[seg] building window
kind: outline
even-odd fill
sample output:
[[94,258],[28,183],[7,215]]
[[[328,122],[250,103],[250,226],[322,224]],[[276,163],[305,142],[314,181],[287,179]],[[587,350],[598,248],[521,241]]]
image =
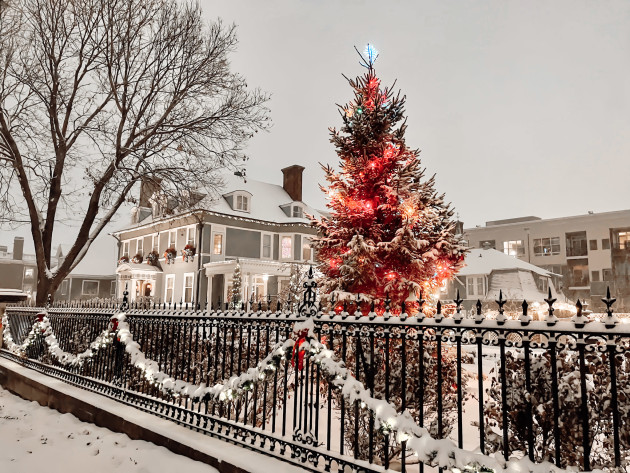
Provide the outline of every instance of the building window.
[[302,253],[302,257],[304,261],[311,261],[312,257],[312,250],[308,241],[303,242]]
[[591,281],[594,282],[599,282],[600,280],[600,272],[596,270],[592,270],[594,271],[591,271]]
[[292,217],[301,218],[303,218],[303,210],[301,206],[295,205],[293,206],[292,207]]
[[129,256],[129,241],[124,241],[123,244],[123,249],[122,256]]
[[174,300],[174,281],[175,275],[168,275],[166,276],[165,285],[165,302],[168,303],[172,303]]
[[187,235],[186,244],[188,245],[195,246],[195,227],[188,227],[187,230]]
[[139,238],[137,241],[137,249],[136,253],[141,255],[145,254],[143,252],[143,238]]
[[213,254],[215,255],[219,255],[223,254],[223,234],[217,234],[219,233],[215,234],[214,233],[213,242]]
[[176,230],[172,230],[168,232],[168,248],[175,248],[176,242]]
[[284,259],[291,259],[292,255],[292,237],[290,236],[283,236],[281,240],[281,257]]
[[474,296],[478,296],[480,297],[485,295],[485,284],[484,277],[478,277],[469,276],[467,279],[467,297]]
[[159,249],[159,234],[157,234],[152,236],[152,251],[156,251],[156,253]]
[[84,280],[82,284],[82,295],[91,296],[98,296],[99,288],[99,283],[98,281],[90,280]]
[[594,240],[589,240],[589,250],[597,250],[597,240],[593,239]]
[[548,289],[548,285],[549,283],[548,278],[542,277],[537,277],[536,280],[536,285],[540,292],[547,293]]
[[504,242],[504,253],[513,256],[521,256],[525,254],[525,249],[522,240],[515,240],[513,241],[508,241]]
[[618,233],[619,248],[622,249],[630,249],[630,231],[623,231]]
[[496,249],[496,241],[494,240],[485,240],[479,242],[479,248],[486,249]]
[[244,195],[237,195],[236,198],[236,205],[235,209],[238,210],[245,211],[249,211],[249,197]]
[[608,238],[604,239],[602,239],[602,250],[609,250],[610,248],[610,239]]
[[607,268],[602,270],[602,277],[603,281],[605,281],[609,282],[613,280],[613,275],[612,270],[611,268]]
[[194,273],[185,273],[184,275],[183,298],[183,302],[188,303],[192,302],[193,294],[193,287]]
[[116,293],[117,283],[116,281],[111,281],[110,290],[110,295],[111,295],[115,297]]
[[263,258],[271,258],[271,241],[272,239],[270,234],[264,234],[263,237],[262,250],[262,254]]
[[67,295],[68,293],[69,281],[67,280],[63,280],[60,286],[60,291],[61,295]]
[[33,278],[34,274],[34,269],[32,268],[25,268],[24,274],[24,278],[27,279]]
[[534,246],[534,254],[537,256],[545,256],[556,255],[560,254],[560,237],[552,237],[550,238],[542,238],[533,240]]

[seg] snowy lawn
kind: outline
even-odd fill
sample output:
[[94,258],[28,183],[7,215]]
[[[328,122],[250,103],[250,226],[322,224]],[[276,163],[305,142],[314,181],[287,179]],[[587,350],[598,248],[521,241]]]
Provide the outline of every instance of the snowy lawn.
[[33,402],[23,400],[0,387],[0,473],[20,473],[34,471],[45,471],[49,473],[85,473],[115,472],[153,473],[163,471],[186,471],[186,473],[217,473],[216,469],[207,465],[173,453],[166,449],[145,441],[131,439],[127,436],[79,420],[71,414],[63,414]]

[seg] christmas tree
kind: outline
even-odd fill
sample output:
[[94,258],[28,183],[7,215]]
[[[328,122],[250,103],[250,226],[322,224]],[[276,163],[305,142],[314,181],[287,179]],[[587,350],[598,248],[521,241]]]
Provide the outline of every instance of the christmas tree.
[[312,221],[320,235],[313,241],[318,255],[319,269],[324,276],[321,286],[324,294],[333,295],[337,300],[350,299],[358,293],[377,303],[389,295],[394,304],[400,304],[414,292],[428,295],[462,266],[465,248],[454,232],[453,212],[434,188],[434,177],[425,179],[417,150],[408,148],[405,142],[406,121],[404,117],[405,96],[382,87],[374,69],[377,52],[369,44],[360,63],[368,70],[364,75],[348,81],[354,92],[354,100],[339,109],[344,124],[340,130],[331,128],[331,140],[340,159],[339,173],[329,166],[323,166],[329,186],[319,186],[328,194],[330,217]]
[[232,286],[229,297],[230,297],[230,307],[233,309],[239,309],[241,305],[242,301],[242,282],[240,264],[237,258],[237,260],[232,279]]

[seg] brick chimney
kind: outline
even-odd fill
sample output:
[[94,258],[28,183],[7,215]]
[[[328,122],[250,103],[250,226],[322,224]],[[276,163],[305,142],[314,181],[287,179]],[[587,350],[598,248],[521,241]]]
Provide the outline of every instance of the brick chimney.
[[16,260],[22,260],[23,258],[24,238],[22,237],[15,237],[14,239],[13,254],[13,259]]
[[282,169],[283,175],[283,188],[289,195],[293,201],[302,201],[302,174],[305,167],[298,165],[293,165]]

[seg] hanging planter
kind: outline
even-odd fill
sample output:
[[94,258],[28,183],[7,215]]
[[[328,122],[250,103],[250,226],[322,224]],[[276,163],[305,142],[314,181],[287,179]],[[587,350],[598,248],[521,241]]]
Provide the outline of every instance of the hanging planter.
[[142,263],[144,259],[142,255],[140,254],[136,254],[132,259],[131,261],[136,264],[140,264]]
[[129,261],[130,261],[128,256],[124,255],[125,256],[120,257],[118,261],[118,265],[120,265],[124,263],[129,263]]
[[194,261],[194,257],[196,253],[196,249],[193,245],[187,244],[182,251],[182,260],[186,262],[190,261]]
[[152,266],[156,266],[158,265],[159,255],[157,251],[153,250],[147,255],[146,259],[146,263]]
[[164,257],[166,261],[167,264],[173,264],[177,255],[177,251],[174,248],[170,247],[172,248],[167,248],[164,253]]

